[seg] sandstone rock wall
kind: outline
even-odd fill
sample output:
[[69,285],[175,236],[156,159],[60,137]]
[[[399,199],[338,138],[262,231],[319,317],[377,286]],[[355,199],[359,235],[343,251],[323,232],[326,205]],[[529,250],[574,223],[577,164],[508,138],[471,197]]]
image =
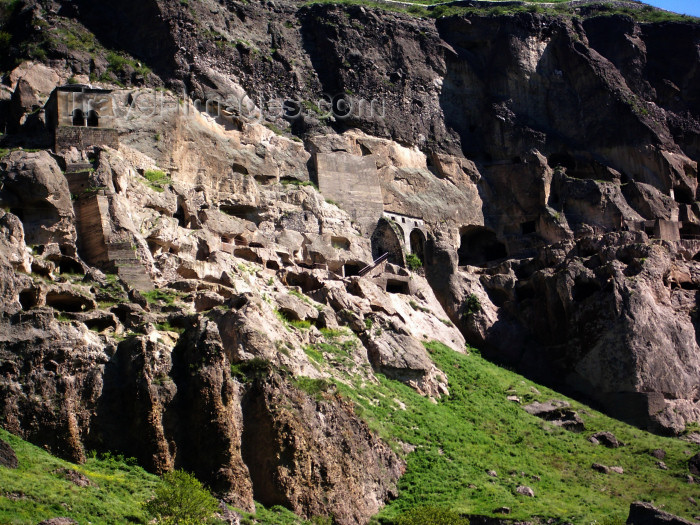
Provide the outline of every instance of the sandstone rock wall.
[[[700,221],[697,176],[699,134],[697,23],[639,24],[624,16],[569,18],[523,13],[512,16],[451,16],[428,20],[356,6],[152,0],[109,3],[26,0],[19,25],[27,42],[47,45],[53,73],[41,80],[41,68],[25,65],[11,74],[16,90],[2,92],[2,118],[15,126],[6,146],[32,145],[49,131],[40,106],[48,88],[74,75],[87,82],[91,75],[151,87],[114,92],[120,142],[48,152],[11,151],[0,160],[0,401],[2,426],[72,460],[82,460],[86,448],[122,450],[157,472],[178,467],[190,469],[233,503],[251,509],[253,498],[289,507],[306,516],[333,513],[341,523],[365,522],[394,492],[402,461],[366,429],[328,385],[349,375],[375,382],[375,371],[402,381],[427,397],[450,395],[444,373],[436,368],[420,342],[436,339],[461,352],[465,340],[534,377],[594,399],[615,415],[661,432],[677,432],[700,419],[697,300]],[[374,225],[384,210],[422,219],[426,227],[425,274],[407,272],[401,234],[390,244],[393,258],[363,277],[351,276],[378,256]],[[62,42],[43,41],[35,28],[68,23],[111,49],[123,49],[154,70],[147,76],[134,61],[116,73],[99,45],[91,56]],[[269,99],[296,102],[302,117],[270,115]],[[359,111],[329,116],[324,93]],[[309,396],[295,381],[313,380],[323,393]],[[251,103],[244,108],[210,99],[230,96]],[[137,290],[147,279],[158,291],[141,295]],[[64,175],[61,168],[84,166],[80,175]],[[250,112],[267,111],[261,122]]]

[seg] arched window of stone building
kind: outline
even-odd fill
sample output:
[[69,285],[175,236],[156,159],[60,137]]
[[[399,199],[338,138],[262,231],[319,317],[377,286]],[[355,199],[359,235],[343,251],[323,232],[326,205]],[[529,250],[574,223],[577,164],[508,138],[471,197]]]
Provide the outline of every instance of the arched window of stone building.
[[403,241],[404,238],[403,233],[398,223],[393,223],[384,218],[381,218],[371,236],[371,244],[373,259],[377,259],[385,253],[389,253],[388,259],[390,263],[405,267],[405,259]]
[[425,258],[424,249],[426,240],[423,232],[420,229],[416,228],[412,230],[409,236],[410,245],[410,249],[411,253],[415,255],[425,264]]
[[84,112],[80,109],[74,109],[73,114],[72,112],[73,120],[73,125],[76,126],[85,126],[85,117]]
[[99,123],[99,116],[96,110],[90,110],[88,114],[87,121],[87,126],[90,127],[98,127]]

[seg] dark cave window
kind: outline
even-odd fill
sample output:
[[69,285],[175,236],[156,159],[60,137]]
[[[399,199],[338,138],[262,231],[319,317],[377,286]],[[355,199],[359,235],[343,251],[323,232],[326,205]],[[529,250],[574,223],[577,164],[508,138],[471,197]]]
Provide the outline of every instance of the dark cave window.
[[80,109],[75,109],[72,114],[73,116],[73,121],[72,119],[73,126],[85,126],[85,117],[84,112]]
[[90,127],[98,127],[99,125],[99,117],[98,113],[94,110],[90,110],[88,114],[87,121],[87,126]]
[[495,233],[487,228],[477,226],[475,227],[469,227],[461,232],[461,239],[460,246],[458,250],[459,261],[459,265],[480,265],[485,263],[502,259],[507,257],[507,251],[505,245],[499,241]]
[[389,279],[387,281],[386,290],[388,293],[409,294],[409,286],[407,282],[403,281]]
[[536,233],[536,221],[527,221],[522,223],[521,224],[521,233],[524,235],[532,234]]

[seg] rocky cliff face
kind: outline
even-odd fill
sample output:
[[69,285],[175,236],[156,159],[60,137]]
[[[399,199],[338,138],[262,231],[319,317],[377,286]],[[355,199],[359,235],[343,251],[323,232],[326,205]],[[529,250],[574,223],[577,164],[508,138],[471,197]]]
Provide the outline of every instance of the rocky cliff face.
[[[13,150],[0,160],[0,294],[0,417],[3,427],[76,461],[89,449],[114,450],[135,456],[152,471],[188,468],[236,505],[281,504],[307,516],[333,514],[340,523],[366,522],[394,492],[403,461],[366,428],[331,382],[375,381],[377,372],[404,382],[427,397],[450,395],[444,373],[435,367],[421,343],[436,339],[461,352],[466,341],[539,379],[594,399],[613,414],[658,431],[678,432],[699,419],[700,358],[697,306],[700,213],[697,183],[700,25],[689,23],[639,23],[626,16],[601,16],[592,9],[573,17],[525,13],[507,16],[471,15],[424,19],[357,6],[242,3],[231,1],[97,3],[24,0],[3,17],[15,32],[8,57],[31,54],[45,63],[25,62],[11,73],[0,103],[0,117],[14,133],[4,138],[7,146],[41,145],[41,151]],[[51,89],[69,80],[110,86],[119,147],[75,142],[52,152]],[[368,188],[343,194],[342,209],[329,200],[327,180],[355,176],[360,167]],[[367,221],[366,196],[379,199],[386,216]],[[408,271],[405,251],[420,255],[425,269]],[[361,277],[358,271],[387,251],[392,257]],[[286,103],[286,114],[272,112],[271,99]]]
[[[125,136],[119,151],[103,146],[86,152],[73,149],[56,158],[45,152],[14,151],[4,158],[3,241],[2,394],[2,426],[75,461],[83,460],[86,450],[115,450],[134,457],[155,473],[181,467],[193,472],[234,505],[251,510],[254,499],[268,505],[282,504],[305,516],[332,514],[339,523],[366,522],[393,493],[404,462],[357,418],[348,402],[334,393],[331,379],[375,381],[375,371],[403,381],[426,396],[448,395],[447,380],[430,360],[421,341],[440,340],[461,352],[465,343],[422,276],[386,262],[365,277],[342,277],[342,273],[372,262],[370,241],[360,236],[346,212],[324,201],[312,186],[279,182],[280,175],[303,178],[308,154],[295,142],[257,124],[246,124],[242,131],[232,130],[192,107],[188,116],[178,110],[144,122],[140,133]],[[408,284],[414,295],[387,293],[388,279]],[[195,144],[219,142],[225,148],[214,156]],[[225,168],[225,159],[237,158],[238,174]],[[149,129],[162,129],[162,138],[155,143]],[[170,166],[169,177],[154,168]]]

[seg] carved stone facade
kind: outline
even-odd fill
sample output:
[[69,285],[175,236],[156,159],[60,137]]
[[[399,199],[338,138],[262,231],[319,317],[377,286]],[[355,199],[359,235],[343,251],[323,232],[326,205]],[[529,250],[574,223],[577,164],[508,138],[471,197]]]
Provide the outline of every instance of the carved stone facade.
[[317,153],[315,157],[319,188],[323,195],[338,203],[341,208],[348,212],[363,232],[371,232],[383,214],[383,201],[375,157],[354,155],[342,152],[329,154]]
[[399,228],[403,234],[403,242],[406,252],[417,255],[422,260],[424,260],[424,249],[427,238],[427,231],[423,219],[400,214],[394,212],[386,211],[383,214],[385,218],[393,221]]
[[118,147],[118,135],[114,127],[115,114],[110,90],[99,89],[83,85],[67,85],[56,88],[50,96],[45,106],[46,119],[49,128],[54,130],[55,146],[55,151],[60,152],[75,147],[82,150],[95,145],[108,145],[112,147]]

